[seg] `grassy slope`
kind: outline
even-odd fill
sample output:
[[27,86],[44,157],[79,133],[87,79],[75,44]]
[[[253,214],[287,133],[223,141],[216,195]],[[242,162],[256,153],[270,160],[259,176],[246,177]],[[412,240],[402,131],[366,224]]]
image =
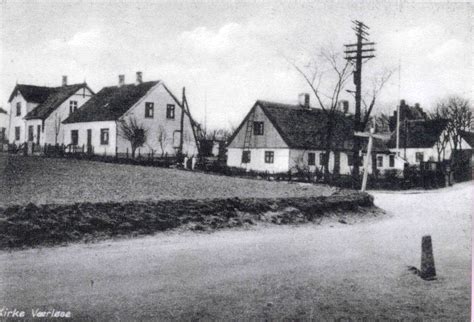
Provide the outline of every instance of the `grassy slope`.
[[[413,318],[455,320],[465,321],[469,319],[470,292],[470,244],[473,189],[470,184],[462,184],[449,189],[420,194],[375,193],[375,203],[389,212],[390,218],[351,225],[335,224],[319,226],[314,225],[274,227],[253,230],[221,231],[210,234],[182,233],[164,233],[151,237],[114,242],[14,252],[0,252],[0,303],[8,307],[27,308],[35,307],[71,310],[77,319],[108,320],[118,318],[125,320],[212,318],[228,319],[269,318],[315,319],[319,320],[347,317]],[[421,236],[427,233],[432,235],[439,280],[431,282],[424,281],[407,272],[407,265],[419,266]]]
[[334,191],[330,188],[322,185],[316,186],[312,185],[288,184],[284,182],[273,182],[227,177],[170,169],[125,165],[63,159],[52,159],[36,157],[9,156],[0,154],[0,205],[21,204],[32,202],[37,204],[56,203],[93,202],[174,199],[230,198],[234,197],[249,198],[264,198],[330,195]]

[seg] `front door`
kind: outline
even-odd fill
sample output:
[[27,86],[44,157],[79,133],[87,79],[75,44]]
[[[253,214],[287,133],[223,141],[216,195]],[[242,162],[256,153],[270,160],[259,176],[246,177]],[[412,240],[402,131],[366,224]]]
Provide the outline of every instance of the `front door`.
[[40,143],[40,137],[41,129],[41,125],[37,125],[37,136],[36,140],[38,142],[36,142],[38,146]]
[[87,150],[90,154],[92,151],[92,147],[91,149],[92,143],[92,131],[93,130],[89,129],[87,131]]
[[34,140],[34,129],[33,125],[29,125],[31,126],[28,126],[28,140],[29,142],[33,142]]

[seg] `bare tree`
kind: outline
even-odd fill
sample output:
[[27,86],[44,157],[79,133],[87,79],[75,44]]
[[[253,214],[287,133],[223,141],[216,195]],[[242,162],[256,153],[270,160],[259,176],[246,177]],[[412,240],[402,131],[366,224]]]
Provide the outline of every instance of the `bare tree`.
[[435,113],[438,117],[447,120],[447,124],[446,129],[452,141],[454,151],[461,149],[462,139],[461,132],[470,130],[472,115],[473,115],[471,106],[469,100],[458,96],[450,96],[438,102]]
[[163,126],[159,126],[158,130],[157,139],[159,143],[161,151],[161,156],[163,157],[165,154],[165,150],[168,144],[167,140],[168,140],[167,134]]
[[371,88],[369,92],[362,96],[362,102],[364,109],[362,116],[361,127],[365,128],[369,122],[376,103],[376,101],[384,87],[389,80],[393,74],[394,70],[390,70],[386,69],[379,76],[375,76],[372,80],[372,84]]
[[[371,88],[368,92],[363,93],[361,101],[364,109],[361,114],[360,123],[355,120],[355,131],[362,131],[368,127],[369,122],[373,121],[371,116],[374,109],[376,105],[377,98],[378,98],[382,90],[393,74],[394,70],[389,70],[387,69],[378,76],[373,77],[372,81]],[[353,156],[354,164],[352,173],[353,173],[354,178],[359,178],[360,168],[360,152],[362,148],[361,140],[358,136],[354,136],[354,143]],[[354,94],[353,92],[350,93]]]
[[[324,112],[326,116],[325,140],[324,141],[326,157],[324,159],[323,169],[325,181],[329,181],[330,177],[329,168],[329,156],[333,146],[333,142],[334,130],[337,124],[338,104],[341,92],[344,90],[345,85],[351,74],[351,66],[348,61],[344,60],[342,56],[332,51],[324,50],[320,50],[320,53],[316,56],[315,60],[300,68],[296,63],[292,63],[295,68],[303,77],[316,98],[319,106]],[[323,77],[325,82],[325,91],[321,88]]]
[[124,119],[120,120],[119,135],[130,142],[131,146],[132,154],[131,154],[134,159],[136,150],[140,147],[144,145],[147,139],[147,130],[140,125],[135,118],[130,118],[128,122]]

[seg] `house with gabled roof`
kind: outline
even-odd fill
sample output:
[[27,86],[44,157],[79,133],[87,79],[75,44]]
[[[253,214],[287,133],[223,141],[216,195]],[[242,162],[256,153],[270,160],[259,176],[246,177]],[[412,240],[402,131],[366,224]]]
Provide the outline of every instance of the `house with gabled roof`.
[[[431,161],[440,162],[446,160],[450,160],[452,156],[453,146],[453,141],[446,129],[448,121],[441,119],[421,119],[417,120],[406,120],[400,122],[399,131],[399,143],[397,149],[397,135],[395,130],[392,135],[387,145],[392,152],[396,153],[405,160],[408,164],[415,165],[421,162]],[[461,141],[459,146],[461,150],[472,148],[466,140],[467,136],[461,136]]]
[[104,87],[78,111],[70,116],[63,122],[66,135],[65,144],[76,147],[83,147],[87,151],[102,155],[114,155],[118,153],[131,153],[131,143],[123,136],[121,124],[134,119],[142,129],[146,130],[146,142],[138,151],[142,154],[152,153],[156,156],[162,155],[175,156],[180,150],[184,155],[191,156],[198,154],[196,137],[194,131],[195,123],[189,112],[161,80],[142,82],[142,72],[137,72],[135,83],[125,84],[124,75],[119,75],[119,86]]
[[58,87],[49,87],[29,85],[17,84],[9,97],[10,108],[9,142],[14,144],[19,145],[25,142],[33,142],[38,145],[53,144],[62,144],[64,141],[64,134],[62,125],[62,121],[78,109],[94,95],[94,92],[90,89],[86,83],[67,85],[67,76],[63,76],[62,86]]
[[[253,106],[247,115],[229,140],[227,162],[228,167],[238,167],[256,171],[278,173],[290,171],[300,168],[305,168],[311,171],[322,170],[325,158],[325,142],[326,138],[328,117],[325,111],[309,106],[309,94],[304,94],[300,99],[300,104],[284,104],[258,100]],[[332,151],[329,156],[329,170],[344,174],[351,174],[353,165],[352,163],[353,117],[341,111],[336,113],[336,125],[334,130]],[[381,170],[390,169],[403,169],[404,162],[389,151],[382,140],[374,140],[374,150],[376,154],[377,169]],[[370,171],[372,171],[372,165],[370,160]]]

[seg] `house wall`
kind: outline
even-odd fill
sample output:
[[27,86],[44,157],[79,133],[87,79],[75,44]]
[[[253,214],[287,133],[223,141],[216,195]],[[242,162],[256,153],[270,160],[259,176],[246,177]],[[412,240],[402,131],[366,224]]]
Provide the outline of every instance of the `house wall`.
[[[45,121],[44,131],[42,137],[41,144],[62,144],[67,142],[67,134],[64,130],[64,124],[60,123],[70,116],[70,101],[78,101],[78,109],[91,98],[93,94],[86,88],[82,88],[72,95],[67,99],[52,113],[48,117]],[[56,140],[56,128],[59,126],[58,136]]]
[[[446,143],[444,150],[441,155],[439,160],[438,152],[438,148],[437,144],[430,148],[411,148],[403,149],[405,148],[395,149],[390,149],[391,152],[396,153],[398,152],[398,155],[406,160],[409,164],[414,165],[419,163],[416,160],[416,153],[423,152],[424,161],[436,161],[450,160],[453,148],[453,142],[451,138],[450,141]],[[460,144],[460,149],[471,149],[470,145],[462,138]],[[442,142],[441,141],[445,134],[444,131],[440,136],[438,142]]]
[[[87,130],[91,128],[92,134],[91,139],[91,145],[95,154],[106,155],[115,155],[116,141],[116,121],[103,121],[101,122],[89,122],[73,123],[63,124],[64,144],[67,145],[72,144],[71,133],[72,130],[78,130],[78,146],[80,147],[84,146],[85,150],[87,146]],[[101,129],[109,129],[109,141],[107,145],[103,145],[100,141],[100,137]]]
[[[245,168],[249,170],[262,171],[262,172],[266,171],[274,173],[283,172],[287,172],[289,168],[290,152],[289,148],[267,149],[264,148],[260,149],[250,149],[250,163],[241,164],[243,148],[228,148],[227,155],[227,166],[232,167],[238,167]],[[273,163],[265,163],[265,151],[274,151],[274,159]]]
[[[264,135],[254,135],[253,129],[251,133],[251,138],[249,146],[251,148],[288,148],[287,144],[283,140],[278,132],[259,106],[256,106],[249,116],[252,114],[255,114],[253,121],[257,121],[264,122]],[[248,121],[253,117],[249,117],[244,122],[239,131],[232,141],[228,146],[228,148],[243,148],[246,132]],[[238,161],[240,162],[240,157]]]
[[[182,109],[161,83],[149,90],[146,95],[121,117],[121,120],[126,120],[128,123],[131,118],[136,119],[138,124],[144,127],[147,131],[147,139],[145,145],[140,148],[140,153],[147,154],[152,152],[156,155],[166,154],[169,155],[175,155],[179,147],[179,140],[181,128],[181,119]],[[189,116],[185,113],[183,125],[183,153],[188,156],[197,155],[198,151]],[[131,153],[131,147],[130,142],[121,136],[120,125],[117,135],[117,146],[120,153],[125,152],[127,147]],[[145,103],[153,101],[154,105],[153,118],[145,118]],[[166,113],[168,103],[175,105],[175,115],[174,119],[168,119]],[[163,134],[160,142],[160,133]]]
[[[17,95],[14,97],[10,103],[10,121],[8,133],[9,143],[15,144],[17,145],[21,144],[25,142],[27,138],[26,133],[26,122],[24,118],[28,112],[29,112],[39,104],[35,103],[31,103],[26,101],[19,91],[17,91]],[[16,113],[16,106],[19,101],[21,104],[21,115],[17,116]],[[16,140],[15,135],[15,127],[20,127],[20,136],[19,140]]]

